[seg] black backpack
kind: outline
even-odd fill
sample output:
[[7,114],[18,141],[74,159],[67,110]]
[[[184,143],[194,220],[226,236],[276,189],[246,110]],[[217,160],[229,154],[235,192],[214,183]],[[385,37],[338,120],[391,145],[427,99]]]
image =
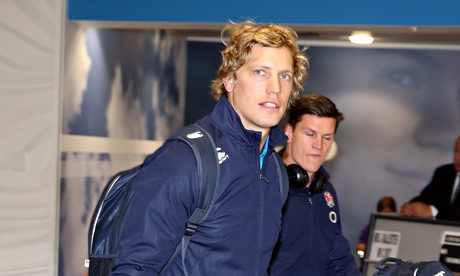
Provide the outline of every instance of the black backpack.
[[404,261],[398,258],[388,257],[379,261],[374,267],[378,270],[372,276],[453,276],[453,274],[445,265],[438,261],[422,261],[418,262],[408,261]]
[[[112,262],[118,255],[118,245],[129,213],[129,209],[137,174],[142,165],[138,165],[132,169],[120,172],[112,177],[102,192],[91,220],[88,236],[88,242],[89,260],[86,260],[85,266],[89,267],[89,276],[102,276],[109,275],[112,267]],[[198,176],[200,180],[200,193],[197,207],[191,216],[186,226],[185,232],[181,242],[177,246],[175,251],[163,269],[164,270],[181,249],[183,260],[190,239],[195,233],[199,225],[206,217],[215,200],[214,199],[220,179],[219,164],[217,158],[216,147],[212,139],[206,131],[196,124],[192,124],[183,128],[167,140],[176,139],[184,141],[192,148],[197,160]],[[203,164],[207,164],[206,169]]]

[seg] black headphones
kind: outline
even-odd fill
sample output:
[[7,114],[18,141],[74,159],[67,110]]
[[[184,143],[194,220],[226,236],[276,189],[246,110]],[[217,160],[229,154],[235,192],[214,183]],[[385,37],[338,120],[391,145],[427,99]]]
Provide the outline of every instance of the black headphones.
[[[299,189],[305,187],[309,180],[309,177],[306,171],[299,165],[295,164],[290,165],[286,166],[287,174],[288,174],[289,182],[290,187]],[[315,174],[314,178],[308,189],[309,192],[313,194],[320,193],[325,187],[327,183],[327,178],[325,174],[319,169]]]

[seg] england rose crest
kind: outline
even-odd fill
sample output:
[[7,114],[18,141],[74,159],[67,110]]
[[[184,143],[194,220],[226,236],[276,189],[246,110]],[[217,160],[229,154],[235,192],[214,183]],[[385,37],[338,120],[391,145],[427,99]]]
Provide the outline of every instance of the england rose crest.
[[324,196],[328,207],[329,206],[331,208],[335,206],[334,199],[331,193],[327,191],[324,194]]

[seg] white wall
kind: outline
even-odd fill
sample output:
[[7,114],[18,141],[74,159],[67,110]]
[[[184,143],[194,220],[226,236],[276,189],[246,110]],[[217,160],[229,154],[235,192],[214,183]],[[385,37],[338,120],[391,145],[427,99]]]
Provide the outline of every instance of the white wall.
[[58,172],[60,100],[61,82],[60,78],[64,13],[65,1],[53,0],[1,0],[0,5],[0,189],[0,275],[57,275],[57,265]]

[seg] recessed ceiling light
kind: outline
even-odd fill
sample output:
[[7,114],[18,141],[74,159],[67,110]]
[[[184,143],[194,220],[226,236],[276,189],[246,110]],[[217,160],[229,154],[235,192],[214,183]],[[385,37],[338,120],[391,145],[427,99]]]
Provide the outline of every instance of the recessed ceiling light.
[[354,31],[349,38],[349,39],[352,43],[359,44],[370,44],[372,43],[374,39],[371,34],[370,32],[364,31]]

